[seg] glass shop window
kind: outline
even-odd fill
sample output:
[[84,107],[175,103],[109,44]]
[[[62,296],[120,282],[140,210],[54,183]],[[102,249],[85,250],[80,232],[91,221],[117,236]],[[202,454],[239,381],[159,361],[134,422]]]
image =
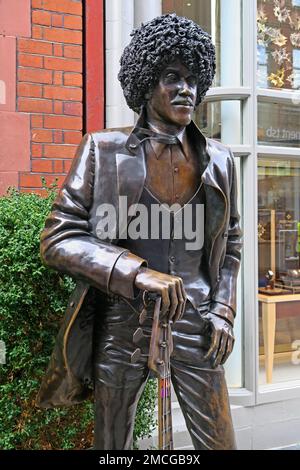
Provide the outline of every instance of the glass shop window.
[[242,105],[241,101],[222,100],[224,101],[212,101],[208,102],[204,101],[197,109],[195,115],[195,119],[201,130],[205,136],[220,141],[225,144],[242,144]]
[[290,157],[265,156],[261,155],[258,161],[258,255],[259,283],[258,288],[259,310],[259,343],[260,385],[283,382],[300,378],[300,209],[300,158]]
[[263,101],[263,97],[259,97],[258,108],[258,140],[259,144],[264,145],[291,147],[300,147],[300,128],[299,109],[300,97],[295,96],[295,100],[291,100],[289,104],[274,103],[267,101]]
[[[293,0],[258,0],[257,5],[258,55],[257,66],[258,70],[258,86],[264,88],[287,89],[299,89],[299,57],[297,52],[300,48],[300,2]],[[262,64],[262,50],[265,50],[266,59],[264,64]],[[267,74],[267,80],[266,82],[261,78],[262,72]]]

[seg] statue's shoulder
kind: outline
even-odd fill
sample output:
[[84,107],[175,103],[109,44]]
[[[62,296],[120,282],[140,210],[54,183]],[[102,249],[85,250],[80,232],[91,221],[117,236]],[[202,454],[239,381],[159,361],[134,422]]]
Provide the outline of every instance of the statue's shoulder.
[[101,130],[91,133],[91,136],[96,146],[108,150],[112,151],[116,151],[124,147],[129,136],[132,131],[133,127],[110,128]]
[[207,138],[207,142],[208,148],[214,156],[224,159],[224,158],[227,159],[232,160],[232,154],[231,150],[229,146],[211,138]]

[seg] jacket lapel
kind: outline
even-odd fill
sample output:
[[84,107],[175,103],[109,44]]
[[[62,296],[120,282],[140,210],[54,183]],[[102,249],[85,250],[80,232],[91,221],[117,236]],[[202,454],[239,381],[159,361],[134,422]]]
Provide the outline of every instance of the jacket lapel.
[[121,239],[124,234],[132,216],[128,217],[128,209],[139,202],[143,189],[146,176],[145,157],[143,149],[137,136],[132,132],[127,141],[124,153],[116,153],[117,181],[119,199],[118,210],[118,220],[119,234],[118,238]]
[[[227,170],[223,167],[226,161],[223,148],[219,150],[217,142],[214,142],[204,136],[196,124],[192,121],[187,130],[190,139],[193,143],[199,158],[200,170],[202,175],[201,179],[203,183],[206,197],[206,201],[210,201],[205,206],[205,248],[209,260],[211,260],[214,241],[221,231],[226,218],[226,209],[227,203],[226,199],[227,189],[220,186],[224,180],[227,181]],[[225,178],[222,176],[226,172]]]

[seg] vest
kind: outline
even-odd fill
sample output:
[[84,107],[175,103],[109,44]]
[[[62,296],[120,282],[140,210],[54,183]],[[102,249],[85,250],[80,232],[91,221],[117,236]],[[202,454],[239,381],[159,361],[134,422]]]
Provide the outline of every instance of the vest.
[[[188,299],[195,308],[208,301],[210,294],[210,284],[206,266],[206,260],[204,256],[202,245],[193,243],[196,239],[202,241],[198,231],[203,230],[202,243],[204,239],[204,209],[202,218],[196,205],[204,204],[206,198],[201,184],[192,198],[180,210],[170,211],[165,204],[161,204],[145,185],[138,205],[143,205],[143,215],[139,212],[131,218],[127,228],[126,238],[119,241],[120,245],[129,250],[134,254],[148,260],[148,268],[161,272],[181,277],[183,282]],[[155,205],[155,214],[160,211],[163,216],[157,217],[151,217],[151,211]],[[142,237],[134,239],[132,235],[142,231]],[[199,234],[192,239],[190,230]],[[189,246],[194,248],[189,250]]]

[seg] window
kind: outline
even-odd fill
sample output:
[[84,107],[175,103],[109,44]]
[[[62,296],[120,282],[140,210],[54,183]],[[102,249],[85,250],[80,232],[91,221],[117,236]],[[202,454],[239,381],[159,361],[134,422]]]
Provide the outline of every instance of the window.
[[[258,36],[258,61],[257,63],[259,78],[263,68],[263,79],[258,81],[258,86],[263,87],[279,89],[293,89],[298,87],[298,82],[295,78],[299,66],[295,65],[295,58],[297,62],[297,58],[292,51],[296,48],[300,48],[300,29],[299,2],[288,0],[284,2],[277,0],[258,0],[257,22]],[[265,74],[267,71],[267,83],[265,80]]]
[[260,44],[259,43],[257,49],[258,57],[258,86],[262,88],[267,88],[268,86],[268,77],[267,62],[267,58],[266,47]]
[[[258,52],[258,89],[258,145],[259,153],[257,158],[258,180],[258,285],[259,359],[259,386],[263,392],[274,385],[297,380],[299,376],[299,368],[295,367],[299,362],[300,338],[300,155],[299,100],[297,90],[300,86],[300,3],[292,0],[257,0]],[[265,67],[263,80],[261,76],[261,67]]]
[[275,103],[264,101],[261,96],[258,105],[258,140],[261,145],[266,145],[290,147],[300,147],[299,108],[297,105],[292,103]]
[[297,350],[300,345],[300,158],[260,155],[258,162],[258,234],[259,256],[259,334],[260,384],[282,382],[299,378],[299,371],[297,359]]
[[211,101],[202,103],[197,110],[195,117],[197,122],[205,136],[222,142],[226,144],[242,144],[242,128],[241,123],[242,109],[241,102],[237,100],[237,101],[228,100],[226,101]]

